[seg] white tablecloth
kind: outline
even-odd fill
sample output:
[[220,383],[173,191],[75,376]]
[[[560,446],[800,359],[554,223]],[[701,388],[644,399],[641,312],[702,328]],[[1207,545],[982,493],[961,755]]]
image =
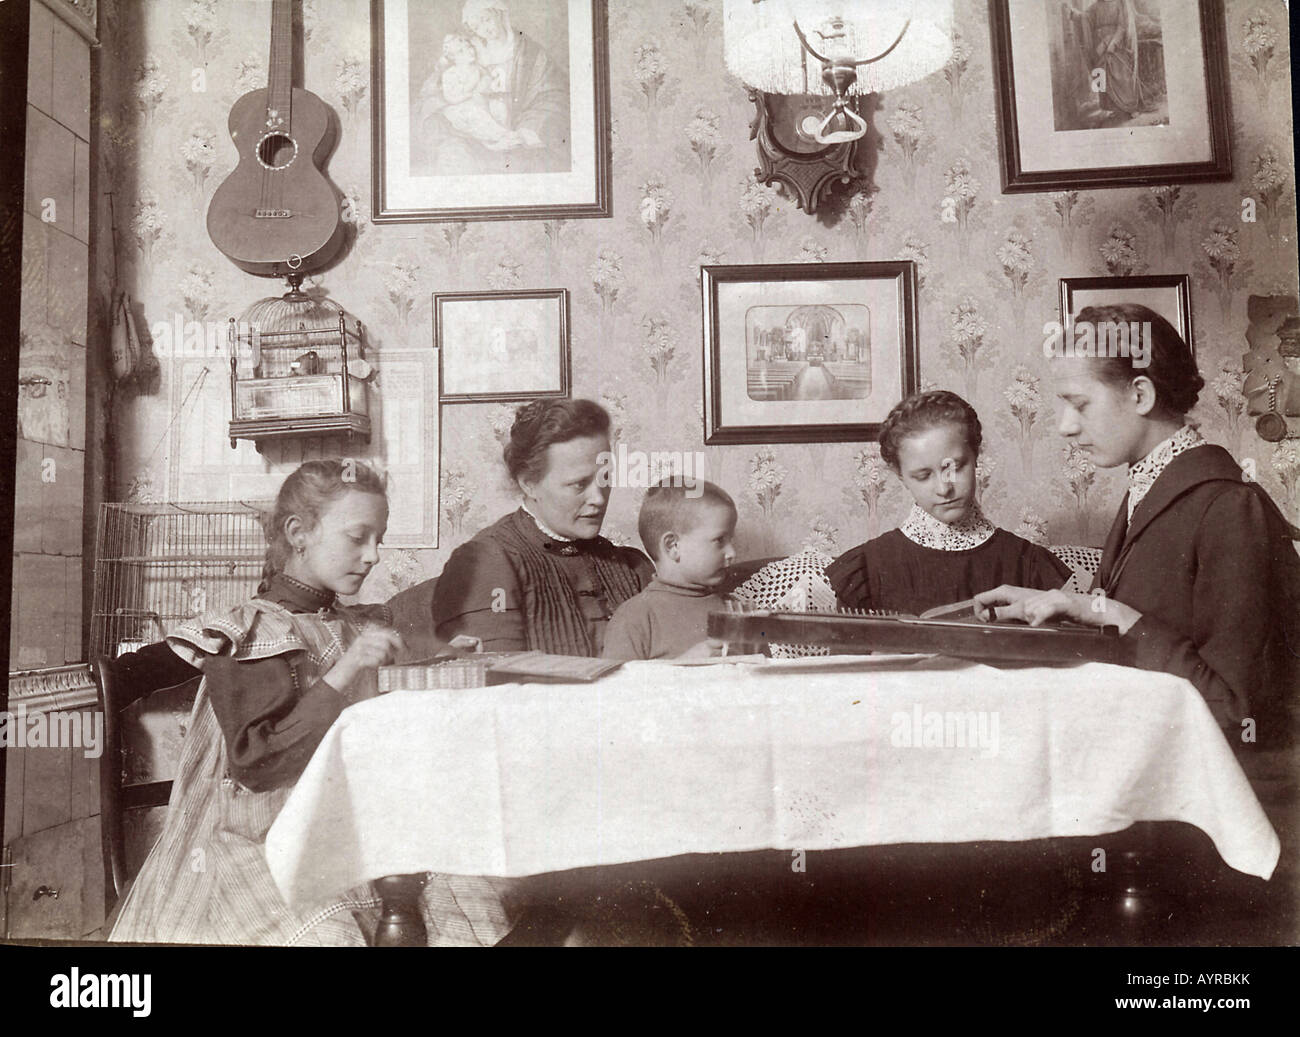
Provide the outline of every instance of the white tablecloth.
[[346,709],[321,744],[267,837],[271,873],[291,905],[311,903],[383,875],[430,871],[510,877],[702,852],[841,848],[907,842],[1014,840],[1113,833],[1136,821],[1181,820],[1205,831],[1229,866],[1267,879],[1279,860],[1279,841],[1208,709],[1191,684],[1172,676],[1095,663],[1072,667],[1001,669],[940,657],[872,657],[683,668],[655,662],[633,663],[590,685],[511,685],[469,690],[396,692]]

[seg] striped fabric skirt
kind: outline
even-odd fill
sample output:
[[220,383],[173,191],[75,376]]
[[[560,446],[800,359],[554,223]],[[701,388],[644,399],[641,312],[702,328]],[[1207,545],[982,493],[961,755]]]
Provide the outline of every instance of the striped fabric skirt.
[[[372,932],[381,904],[368,886],[348,891],[332,901],[301,910],[290,909],[274,884],[264,856],[264,838],[291,791],[290,787],[255,793],[228,776],[225,742],[203,684],[197,694],[162,833],[127,894],[109,939],[113,941],[184,944],[365,946],[362,919]],[[512,927],[502,900],[510,881],[481,877],[432,874],[424,889],[422,909],[431,945],[482,946],[495,944]]]

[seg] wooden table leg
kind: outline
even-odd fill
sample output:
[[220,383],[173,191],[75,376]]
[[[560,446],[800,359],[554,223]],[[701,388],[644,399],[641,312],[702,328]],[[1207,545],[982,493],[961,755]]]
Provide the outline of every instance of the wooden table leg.
[[1111,903],[1116,933],[1132,944],[1157,943],[1174,927],[1184,922],[1185,898],[1179,894],[1179,888],[1189,882],[1186,862],[1181,862],[1161,844],[1162,829],[1156,824],[1140,823],[1130,832],[1124,833],[1110,855]]
[[421,893],[426,881],[426,873],[387,876],[374,881],[373,885],[382,902],[381,915],[375,935],[375,946],[427,946],[427,932],[422,917],[419,904]]

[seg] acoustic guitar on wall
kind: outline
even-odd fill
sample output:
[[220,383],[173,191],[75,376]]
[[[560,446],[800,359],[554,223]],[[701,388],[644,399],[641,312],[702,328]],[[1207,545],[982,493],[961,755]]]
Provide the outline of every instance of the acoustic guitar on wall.
[[329,152],[332,134],[329,108],[315,93],[293,86],[293,41],[291,0],[273,0],[268,87],[246,93],[233,105],[228,121],[229,133],[239,153],[239,164],[215,192],[207,212],[207,228],[214,245],[241,269],[254,274],[274,276],[308,273],[328,263],[344,240],[337,195],[317,165]]

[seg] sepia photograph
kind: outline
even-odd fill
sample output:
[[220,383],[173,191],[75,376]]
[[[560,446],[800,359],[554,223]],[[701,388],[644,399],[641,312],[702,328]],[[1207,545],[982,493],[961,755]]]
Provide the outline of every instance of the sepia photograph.
[[1110,126],[1167,125],[1169,120],[1159,3],[1152,0],[1096,0],[1080,8],[1069,0],[1046,0],[1056,29],[1049,38],[1055,131],[1084,130]]
[[[1159,1008],[1258,1019],[1288,1004],[1300,931],[1300,308],[1292,13],[1282,0],[2,0],[0,11],[0,474],[5,479],[0,622],[0,973],[15,1010],[64,1025],[140,1019],[192,1026],[209,990],[268,1027],[340,1028],[487,988],[494,1020],[622,998],[707,985],[720,1028],[753,1009],[772,1030],[785,1021],[688,952],[769,949],[790,1013],[836,978],[819,949],[940,1025],[971,1010],[1019,1024]],[[599,948],[580,969],[536,949]]]
[[447,176],[566,172],[572,169],[569,127],[568,25],[566,4],[536,5],[516,3],[514,12],[505,0],[472,0],[463,4],[425,5],[409,12],[412,174]]

